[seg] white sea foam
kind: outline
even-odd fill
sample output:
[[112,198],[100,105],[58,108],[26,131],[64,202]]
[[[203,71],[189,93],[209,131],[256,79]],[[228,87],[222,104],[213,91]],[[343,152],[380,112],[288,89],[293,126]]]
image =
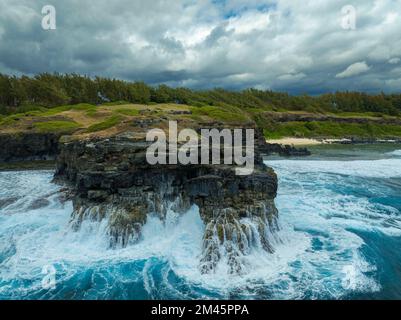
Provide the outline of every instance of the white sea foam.
[[[388,191],[383,186],[379,185],[376,178],[397,178],[401,176],[401,160],[395,159],[369,161],[313,161],[307,160],[297,161],[289,160],[269,161],[265,162],[274,168],[278,175],[280,188],[277,202],[282,222],[303,232],[311,238],[312,247],[301,254],[299,260],[303,266],[298,272],[305,273],[305,278],[315,279],[314,284],[321,289],[330,290],[332,296],[341,296],[346,291],[358,291],[367,292],[380,290],[380,284],[366,273],[374,273],[377,267],[367,262],[360,252],[360,248],[365,244],[362,238],[350,230],[360,230],[366,232],[378,232],[391,236],[401,236],[401,217],[398,209],[371,200],[371,199],[389,196]],[[319,270],[325,270],[326,279],[319,278]],[[341,279],[341,286],[330,286],[337,283]],[[370,177],[376,179],[369,182]],[[309,269],[310,263],[314,266]]]
[[[370,274],[375,273],[376,266],[369,264],[359,250],[365,241],[349,229],[375,230],[392,235],[400,235],[401,223],[394,208],[369,202],[367,198],[335,192],[331,187],[335,185],[349,187],[339,175],[354,177],[398,177],[397,168],[401,168],[401,160],[389,159],[374,161],[271,161],[267,163],[275,168],[280,178],[279,196],[276,201],[280,214],[281,230],[279,234],[280,241],[275,244],[275,254],[269,254],[258,248],[253,248],[248,256],[243,257],[247,272],[240,276],[228,274],[224,259],[213,274],[201,275],[198,264],[201,253],[204,225],[195,205],[184,216],[169,211],[164,222],[150,215],[143,229],[143,238],[139,244],[116,250],[109,249],[107,234],[107,221],[97,222],[85,221],[78,232],[73,232],[69,225],[72,204],[68,202],[63,206],[58,200],[57,192],[58,187],[50,183],[51,172],[24,172],[0,173],[0,198],[18,197],[17,201],[0,210],[0,254],[4,255],[0,261],[0,278],[7,283],[16,279],[34,279],[29,288],[10,289],[8,284],[0,288],[0,295],[12,291],[14,295],[23,294],[26,290],[40,289],[41,270],[44,265],[55,264],[61,272],[61,281],[72,281],[74,275],[82,269],[138,261],[144,261],[142,272],[123,275],[110,271],[107,277],[121,277],[113,280],[106,279],[104,274],[94,272],[94,281],[106,285],[102,292],[112,288],[119,282],[126,283],[131,278],[141,278],[145,292],[151,297],[158,298],[162,289],[179,298],[194,297],[190,293],[181,290],[171,279],[172,273],[193,287],[204,288],[196,297],[210,298],[208,290],[226,298],[234,297],[257,298],[261,296],[281,299],[322,298],[341,298],[345,293],[358,291],[369,292],[380,290],[380,286]],[[45,208],[28,210],[30,204],[38,198],[46,198],[49,202]],[[155,278],[155,265],[162,263],[160,277]]]
[[396,151],[388,152],[387,155],[398,157],[401,157],[401,150],[394,150]]
[[401,159],[382,159],[380,160],[368,160],[346,161],[300,160],[283,160],[267,161],[266,163],[271,166],[278,169],[289,170],[294,173],[328,173],[340,175],[374,178],[378,178],[401,177]]

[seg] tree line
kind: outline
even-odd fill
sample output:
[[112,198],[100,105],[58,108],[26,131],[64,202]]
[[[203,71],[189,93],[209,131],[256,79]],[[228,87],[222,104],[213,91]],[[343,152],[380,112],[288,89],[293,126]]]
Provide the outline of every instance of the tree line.
[[339,92],[323,94],[318,96],[302,95],[295,96],[285,93],[268,90],[248,89],[240,91],[231,91],[217,88],[210,90],[193,90],[186,88],[174,88],[162,85],[156,87],[150,86],[142,82],[130,82],[121,80],[98,77],[93,78],[76,74],[54,74],[44,73],[32,77],[24,76],[19,77],[0,74],[0,114],[7,114],[24,112],[41,108],[51,108],[56,106],[81,103],[100,104],[123,101],[140,104],[169,103],[186,104],[199,107],[206,106],[224,106],[228,105],[243,108],[248,108],[272,110],[300,110],[314,112],[376,112],[391,115],[401,115],[401,94],[386,94],[382,93],[372,95],[359,92]]

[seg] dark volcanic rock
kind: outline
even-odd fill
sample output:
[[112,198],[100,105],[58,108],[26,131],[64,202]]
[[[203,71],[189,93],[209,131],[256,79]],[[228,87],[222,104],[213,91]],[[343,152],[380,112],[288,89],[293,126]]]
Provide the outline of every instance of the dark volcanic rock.
[[37,199],[32,202],[27,209],[30,210],[34,210],[42,208],[48,206],[50,204],[49,200],[48,200],[44,198],[39,198],[41,199]]
[[310,156],[311,152],[306,148],[297,148],[293,146],[288,145],[272,144],[266,143],[265,145],[261,147],[261,153],[266,155],[277,154],[284,157],[303,156]]
[[60,136],[56,134],[46,133],[18,133],[14,134],[0,134],[0,162],[34,161],[37,160],[53,160],[56,158],[58,151],[58,141]]
[[267,156],[273,154],[277,154],[284,157],[299,156],[308,156],[312,153],[306,148],[297,148],[293,146],[287,145],[273,144],[267,143],[262,130],[258,129],[255,130],[256,148],[258,153]]
[[214,270],[223,253],[228,257],[230,272],[241,273],[243,268],[241,256],[248,254],[253,246],[258,245],[270,253],[274,250],[271,241],[277,228],[276,220],[278,215],[274,203],[277,190],[277,178],[273,170],[265,166],[258,152],[256,156],[254,173],[247,176],[236,176],[234,166],[218,165],[149,165],[146,160],[146,151],[149,143],[142,141],[134,141],[126,135],[107,139],[63,143],[60,147],[61,152],[58,158],[55,180],[68,183],[76,194],[73,199],[74,209],[72,220],[73,227],[77,230],[84,219],[101,220],[107,218],[111,247],[122,246],[141,240],[141,227],[146,223],[148,214],[157,214],[163,221],[169,209],[179,213],[185,213],[194,203],[199,207],[200,215],[206,226],[203,245],[203,253],[200,259],[200,268],[202,272],[210,272]]

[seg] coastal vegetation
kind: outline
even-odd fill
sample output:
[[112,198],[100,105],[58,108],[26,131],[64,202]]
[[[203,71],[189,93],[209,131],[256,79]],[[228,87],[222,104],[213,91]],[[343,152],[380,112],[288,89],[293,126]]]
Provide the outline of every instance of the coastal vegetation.
[[40,131],[45,132],[66,132],[73,131],[79,127],[79,126],[76,122],[72,121],[48,121],[46,122],[37,122],[33,125]]
[[316,96],[304,95],[297,96],[268,90],[248,89],[240,91],[231,91],[222,89],[202,90],[192,90],[185,88],[172,88],[165,85],[154,87],[141,82],[132,82],[97,77],[92,78],[75,74],[51,74],[45,73],[33,77],[0,75],[0,132],[36,131],[90,134],[119,128],[123,130],[137,120],[142,121],[146,119],[183,120],[189,122],[216,122],[242,125],[253,123],[263,130],[267,138],[295,137],[320,138],[358,137],[363,138],[401,138],[401,94],[382,94],[371,95],[357,92],[341,92],[329,93]]
[[265,137],[271,139],[278,139],[286,137],[311,138],[351,138],[355,137],[359,138],[382,139],[390,139],[396,137],[401,137],[401,125],[376,124],[374,123],[340,123],[331,121],[321,122],[299,122],[295,121],[286,123],[274,124],[264,130]]
[[382,93],[373,95],[357,92],[341,92],[329,93],[316,96],[304,95],[293,96],[287,93],[249,89],[238,91],[231,91],[217,88],[210,90],[191,90],[187,88],[173,88],[163,85],[156,87],[150,86],[142,82],[132,82],[98,77],[92,78],[75,74],[54,74],[45,73],[32,77],[23,76],[19,77],[0,74],[0,114],[34,111],[65,105],[90,104],[95,105],[107,103],[113,103],[113,105],[130,103],[141,104],[149,104],[176,103],[200,107],[207,106],[228,106],[242,108],[256,108],[274,111],[299,110],[310,112],[332,112],[336,113],[347,112],[371,112],[392,115],[399,115],[401,111],[401,94],[386,94]]
[[104,121],[91,125],[87,130],[87,132],[95,132],[105,130],[115,126],[121,121],[121,117],[117,116],[118,115],[114,115]]

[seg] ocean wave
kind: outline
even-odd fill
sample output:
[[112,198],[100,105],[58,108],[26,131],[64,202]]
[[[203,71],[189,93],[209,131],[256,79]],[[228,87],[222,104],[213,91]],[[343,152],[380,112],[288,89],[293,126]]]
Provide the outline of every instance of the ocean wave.
[[388,155],[392,156],[401,157],[401,150],[396,150],[391,152],[385,153]]
[[383,159],[379,160],[367,160],[345,161],[306,160],[283,160],[265,161],[266,164],[279,170],[290,171],[293,173],[329,173],[339,175],[355,176],[359,177],[376,178],[380,178],[401,177],[401,159]]
[[[199,269],[199,257],[202,251],[202,236],[205,228],[196,205],[183,215],[169,211],[164,222],[155,216],[150,215],[143,229],[143,238],[140,243],[115,250],[110,249],[107,233],[107,221],[84,221],[79,231],[73,232],[69,226],[72,204],[60,202],[56,192],[59,188],[51,183],[51,172],[28,172],[0,173],[1,197],[19,197],[17,201],[0,210],[0,240],[5,244],[0,246],[0,299],[19,298],[42,299],[325,299],[339,299],[353,293],[378,293],[382,287],[377,277],[377,265],[361,252],[367,243],[355,230],[374,232],[389,236],[400,236],[401,224],[399,213],[395,208],[374,200],[370,195],[385,196],[391,192],[377,183],[377,178],[398,176],[394,168],[400,168],[400,160],[389,159],[375,161],[300,161],[284,160],[267,162],[277,170],[280,181],[279,194],[276,201],[280,214],[280,225],[279,240],[272,255],[255,247],[249,255],[243,257],[247,272],[241,276],[228,274],[224,257],[213,274],[202,274]],[[47,265],[53,265],[57,271],[57,287],[53,290],[42,289],[42,268]],[[45,207],[32,209],[31,203],[39,198],[44,198],[49,201]]]

